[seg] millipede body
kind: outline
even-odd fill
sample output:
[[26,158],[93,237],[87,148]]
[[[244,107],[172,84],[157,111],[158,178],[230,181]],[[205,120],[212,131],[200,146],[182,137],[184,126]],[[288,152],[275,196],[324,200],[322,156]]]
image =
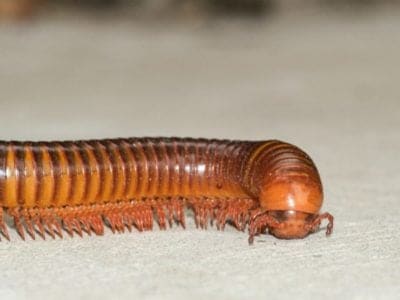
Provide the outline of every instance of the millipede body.
[[319,214],[323,198],[323,192],[319,174],[310,157],[296,146],[276,140],[264,141],[242,141],[178,138],[123,138],[115,139],[51,142],[36,142],[0,141],[0,230],[5,238],[10,239],[3,215],[11,216],[19,235],[24,239],[27,232],[34,240],[35,236],[62,236],[64,230],[70,235],[88,233],[103,234],[105,224],[114,232],[121,232],[135,228],[140,231],[153,229],[154,219],[162,230],[176,222],[185,228],[185,207],[193,210],[197,227],[205,228],[211,222],[216,224],[217,228],[222,229],[228,221],[241,231],[248,227],[250,244],[256,234],[268,232],[279,238],[302,238],[318,229],[322,219],[328,219],[327,234],[332,233],[333,217],[328,213]]

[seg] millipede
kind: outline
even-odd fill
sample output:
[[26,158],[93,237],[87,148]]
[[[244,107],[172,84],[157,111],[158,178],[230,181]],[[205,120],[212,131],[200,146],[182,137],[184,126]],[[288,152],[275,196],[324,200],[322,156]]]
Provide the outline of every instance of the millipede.
[[193,210],[196,227],[205,228],[210,224],[214,224],[222,231],[227,223],[244,232],[247,227],[249,234],[249,243],[253,243],[254,236],[267,233],[279,238],[288,239],[303,238],[319,229],[322,220],[328,219],[326,234],[331,234],[333,227],[333,216],[328,213],[319,213],[323,200],[323,190],[318,170],[309,156],[299,148],[291,144],[277,140],[261,141],[244,141],[213,139],[175,138],[116,138],[92,140],[40,142],[24,141],[0,141],[0,230],[3,236],[10,241],[7,218],[23,240],[28,234],[33,240],[38,235],[44,239],[48,235],[54,238],[66,233],[70,236],[88,234],[103,235],[106,226],[114,232],[151,230],[156,223],[161,230],[176,224],[185,228],[185,217],[187,208]]

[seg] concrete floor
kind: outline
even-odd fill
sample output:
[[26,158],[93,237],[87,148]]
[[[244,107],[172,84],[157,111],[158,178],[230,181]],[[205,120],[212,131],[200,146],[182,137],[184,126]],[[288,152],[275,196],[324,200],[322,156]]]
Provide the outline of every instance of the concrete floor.
[[322,231],[303,240],[279,240],[269,236],[258,237],[251,248],[247,243],[247,235],[228,227],[224,233],[212,228],[206,231],[195,230],[192,218],[188,218],[188,229],[175,228],[171,230],[114,235],[107,231],[104,237],[65,238],[61,240],[21,241],[12,229],[12,242],[0,242],[0,299],[11,299],[254,299],[400,299],[400,201],[400,85],[400,10],[367,11],[360,15],[341,13],[314,13],[275,17],[262,21],[205,21],[187,24],[147,24],[124,20],[108,19],[104,21],[71,16],[50,18],[23,25],[0,25],[0,139],[68,139],[127,136],[194,136],[243,139],[260,139],[279,138],[299,145],[311,155],[319,168],[325,187],[325,209],[336,217],[334,234],[327,239]]

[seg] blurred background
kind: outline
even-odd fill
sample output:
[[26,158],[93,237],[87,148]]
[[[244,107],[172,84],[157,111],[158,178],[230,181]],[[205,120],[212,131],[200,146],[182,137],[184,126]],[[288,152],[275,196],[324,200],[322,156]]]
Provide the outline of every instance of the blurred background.
[[264,18],[271,15],[277,15],[290,11],[318,10],[325,13],[334,10],[348,10],[356,14],[361,13],[365,10],[376,10],[388,5],[393,6],[399,2],[395,0],[288,0],[146,0],[64,0],[0,0],[0,19],[12,19],[47,18],[58,13],[65,14],[89,14],[99,17],[122,16],[138,19],[156,19],[165,18],[170,20],[185,19],[196,20],[200,18],[211,18],[227,16],[236,16],[254,18]]
[[276,138],[296,144],[308,152],[318,166],[325,188],[324,210],[333,213],[336,221],[334,234],[328,240],[321,231],[303,240],[285,241],[262,235],[250,249],[246,243],[247,236],[229,227],[222,233],[213,228],[206,231],[196,230],[192,218],[188,218],[187,230],[176,228],[163,232],[156,229],[151,232],[89,237],[48,241],[21,241],[12,229],[12,242],[0,242],[0,299],[111,299],[245,299],[399,299],[400,291],[399,247],[400,141],[400,1],[370,0],[166,0],[0,0],[0,139],[45,140],[140,136],[185,136],[261,140]]
[[279,11],[294,9],[301,10],[312,8],[327,9],[353,9],[357,12],[364,8],[375,9],[381,5],[396,4],[395,0],[326,0],[212,0],[138,0],[134,1],[128,0],[55,0],[51,1],[45,0],[0,0],[0,15],[4,18],[25,18],[39,14],[47,15],[52,13],[56,10],[63,10],[72,9],[76,12],[84,10],[99,13],[100,10],[107,14],[118,13],[122,12],[137,17],[141,16],[152,17],[165,17],[169,18],[178,16],[182,18],[205,17],[209,17],[216,14],[225,15],[247,15],[253,17],[258,16],[262,16]]
[[[294,112],[304,133],[315,131],[319,116],[325,120],[339,116],[342,121],[337,126],[346,126],[346,130],[354,130],[348,106],[356,108],[361,102],[370,104],[371,109],[378,113],[381,101],[386,102],[386,107],[397,106],[398,94],[397,90],[400,16],[399,1],[349,0],[183,0],[0,0],[0,125],[8,130],[0,131],[0,138],[70,138],[131,135],[166,135],[221,136],[235,138],[256,138],[275,135],[297,141],[298,130],[288,125],[287,116]],[[31,127],[20,127],[29,119]],[[262,126],[254,126],[254,120],[262,121]],[[192,128],[182,124],[202,124]],[[282,127],[290,130],[288,137]],[[239,116],[241,125],[236,124]]]

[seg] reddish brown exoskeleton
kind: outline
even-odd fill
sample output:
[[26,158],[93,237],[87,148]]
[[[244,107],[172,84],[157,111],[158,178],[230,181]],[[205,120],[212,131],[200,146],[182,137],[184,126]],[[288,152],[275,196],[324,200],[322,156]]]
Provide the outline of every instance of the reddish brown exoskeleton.
[[[248,224],[251,243],[254,236],[267,230],[277,238],[302,238],[318,229],[322,219],[328,218],[327,234],[331,233],[334,219],[329,213],[319,214],[323,198],[322,186],[318,172],[313,162],[302,150],[290,144],[278,141],[240,141],[179,138],[131,138],[119,139],[55,142],[0,142],[0,211],[12,216],[19,233],[23,239],[26,231],[33,239],[37,233],[44,238],[46,234],[62,236],[63,229],[71,235],[75,233],[103,234],[105,223],[115,232],[129,231],[134,227],[140,230],[152,230],[154,217],[162,230],[174,222],[185,226],[185,206],[193,209],[197,226],[205,228],[211,219],[222,230],[228,221],[243,231]],[[0,229],[5,237],[9,238],[5,223],[1,220]]]

